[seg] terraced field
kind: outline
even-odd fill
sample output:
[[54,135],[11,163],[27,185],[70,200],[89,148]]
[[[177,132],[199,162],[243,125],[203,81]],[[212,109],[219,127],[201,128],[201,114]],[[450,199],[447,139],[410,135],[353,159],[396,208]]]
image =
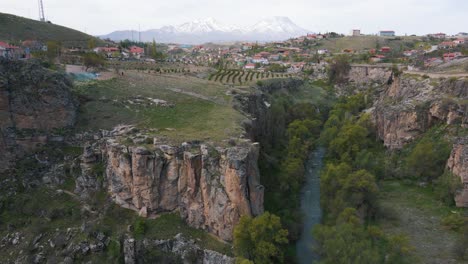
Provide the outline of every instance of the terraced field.
[[249,71],[237,70],[232,69],[228,70],[220,70],[215,73],[211,74],[208,78],[208,80],[224,84],[243,85],[251,84],[261,80],[271,79],[276,78],[282,78],[293,77],[294,75],[290,73],[277,73],[269,72]]

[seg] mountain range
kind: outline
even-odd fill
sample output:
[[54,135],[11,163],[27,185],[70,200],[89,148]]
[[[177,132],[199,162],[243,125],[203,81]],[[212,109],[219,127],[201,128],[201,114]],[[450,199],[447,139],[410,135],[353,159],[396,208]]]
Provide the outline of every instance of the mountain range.
[[106,35],[98,36],[102,39],[108,38],[115,41],[130,39],[137,40],[141,37],[141,41],[147,42],[155,39],[157,42],[168,43],[200,44],[208,42],[220,43],[220,42],[243,41],[257,41],[264,42],[269,41],[284,40],[310,33],[310,31],[300,27],[293,22],[287,17],[284,17],[274,16],[276,17],[265,18],[251,26],[245,27],[241,27],[223,24],[212,18],[199,19],[176,26],[165,26],[158,29],[152,29],[140,32],[132,30],[115,31]]

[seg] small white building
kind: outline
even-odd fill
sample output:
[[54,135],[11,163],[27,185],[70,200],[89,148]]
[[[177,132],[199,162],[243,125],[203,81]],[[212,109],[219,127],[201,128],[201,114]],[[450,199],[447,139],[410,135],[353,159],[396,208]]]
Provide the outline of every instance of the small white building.
[[321,55],[327,54],[330,52],[326,49],[320,49],[316,52]]
[[244,69],[255,69],[255,64],[251,63],[247,64],[244,66]]
[[351,30],[351,36],[360,36],[361,34],[360,29],[355,29]]

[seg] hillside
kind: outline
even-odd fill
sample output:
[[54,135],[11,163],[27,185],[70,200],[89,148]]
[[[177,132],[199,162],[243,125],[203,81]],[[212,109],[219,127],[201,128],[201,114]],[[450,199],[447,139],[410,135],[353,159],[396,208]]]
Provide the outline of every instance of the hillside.
[[368,36],[352,37],[346,36],[348,37],[325,39],[320,41],[318,48],[324,48],[329,50],[332,52],[340,52],[345,49],[350,49],[358,51],[363,50],[376,48],[385,46],[389,46],[393,49],[413,49],[415,44],[421,41],[421,37],[406,37],[390,38],[386,38],[375,36]]
[[46,23],[26,18],[4,13],[0,13],[0,40],[7,41],[19,41],[31,39],[36,40],[45,41],[49,40],[60,41],[65,46],[86,46],[88,40],[94,37],[82,32],[69,28],[49,23]]

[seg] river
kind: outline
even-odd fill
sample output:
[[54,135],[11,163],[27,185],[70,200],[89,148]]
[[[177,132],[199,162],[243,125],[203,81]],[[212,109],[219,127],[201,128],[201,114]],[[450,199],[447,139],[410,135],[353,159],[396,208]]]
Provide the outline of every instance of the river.
[[303,214],[303,228],[300,239],[298,241],[296,246],[297,252],[297,259],[299,264],[309,264],[318,260],[318,256],[312,251],[312,245],[314,241],[311,231],[313,226],[320,223],[322,215],[322,211],[320,205],[320,174],[323,164],[323,158],[325,154],[325,149],[319,147],[310,154],[305,166],[306,172],[306,181],[301,194],[301,211]]

